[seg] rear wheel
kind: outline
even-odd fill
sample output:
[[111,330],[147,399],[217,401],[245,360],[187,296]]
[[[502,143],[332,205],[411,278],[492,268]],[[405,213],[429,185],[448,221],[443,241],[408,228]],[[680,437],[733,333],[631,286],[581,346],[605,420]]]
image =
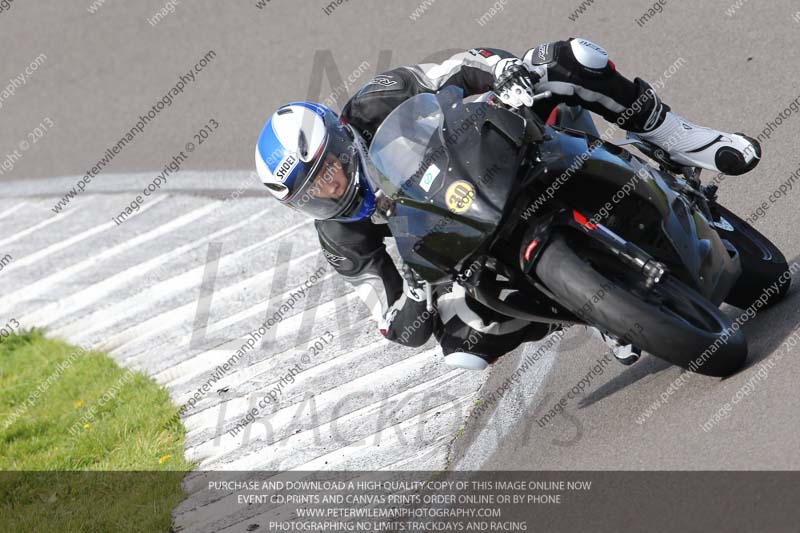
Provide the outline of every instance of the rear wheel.
[[651,289],[646,288],[641,275],[631,271],[606,252],[581,245],[560,235],[555,235],[542,254],[536,265],[536,274],[559,301],[588,323],[669,362],[699,373],[712,376],[729,376],[743,367],[747,354],[747,344],[744,335],[720,310],[704,297],[673,276],[667,275]]
[[725,299],[726,303],[745,309],[764,294],[767,289],[777,282],[777,293],[771,293],[767,305],[775,304],[782,299],[789,290],[791,280],[787,274],[785,282],[780,283],[781,276],[788,271],[787,261],[779,249],[752,226],[724,207],[717,204],[715,209],[718,216],[716,228],[721,238],[725,239],[732,243],[739,253],[742,273]]

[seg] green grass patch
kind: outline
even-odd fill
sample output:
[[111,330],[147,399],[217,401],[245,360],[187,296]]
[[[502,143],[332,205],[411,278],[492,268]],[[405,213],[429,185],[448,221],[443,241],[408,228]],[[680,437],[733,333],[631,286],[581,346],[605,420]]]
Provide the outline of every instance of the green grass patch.
[[0,344],[0,524],[12,531],[170,531],[170,511],[185,498],[179,482],[192,466],[183,459],[184,431],[166,391],[144,375],[121,368],[107,355],[45,338],[39,330],[31,330],[4,338]]

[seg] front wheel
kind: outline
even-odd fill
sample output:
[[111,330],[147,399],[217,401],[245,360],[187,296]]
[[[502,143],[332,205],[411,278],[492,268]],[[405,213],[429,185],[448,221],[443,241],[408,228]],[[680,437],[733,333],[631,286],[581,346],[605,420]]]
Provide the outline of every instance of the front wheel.
[[536,274],[559,301],[586,322],[671,363],[701,374],[720,377],[731,375],[743,367],[747,354],[747,342],[742,332],[720,310],[704,297],[673,276],[667,275],[651,289],[645,288],[642,276],[631,271],[603,252],[579,244],[560,235],[555,235],[542,253],[536,265]]

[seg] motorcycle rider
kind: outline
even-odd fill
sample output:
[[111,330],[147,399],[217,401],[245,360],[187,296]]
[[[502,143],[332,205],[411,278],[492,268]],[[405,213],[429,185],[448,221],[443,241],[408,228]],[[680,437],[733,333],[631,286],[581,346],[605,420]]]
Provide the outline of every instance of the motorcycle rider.
[[[460,285],[454,284],[450,292],[437,295],[437,313],[427,311],[425,297],[410,275],[401,276],[382,242],[392,234],[375,209],[383,194],[373,189],[365,176],[374,170],[367,153],[368,145],[383,120],[402,102],[420,93],[435,92],[452,85],[461,88],[467,97],[493,91],[508,106],[532,105],[534,93],[550,91],[554,96],[534,103],[534,110],[544,118],[559,103],[581,106],[665,149],[676,162],[736,175],[752,170],[760,160],[760,146],[753,138],[698,126],[672,112],[648,83],[638,77],[632,81],[620,74],[604,49],[584,38],[538,44],[520,59],[501,49],[476,48],[457,54],[442,63],[403,66],[376,76],[349,100],[339,116],[325,106],[310,102],[295,102],[280,107],[266,123],[256,144],[255,159],[258,175],[271,193],[282,203],[313,217],[325,258],[354,286],[386,338],[414,348],[423,345],[433,333],[440,344],[447,364],[463,368],[482,369],[523,342],[540,339],[550,331],[550,326],[505,317],[469,298]],[[638,359],[638,350],[606,338],[618,359],[627,364]]]

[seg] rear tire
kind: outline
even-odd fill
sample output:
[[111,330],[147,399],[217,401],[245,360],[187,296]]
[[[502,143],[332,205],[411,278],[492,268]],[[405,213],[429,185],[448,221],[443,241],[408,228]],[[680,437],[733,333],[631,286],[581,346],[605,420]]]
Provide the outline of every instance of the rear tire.
[[[755,300],[761,297],[767,288],[777,282],[782,275],[788,271],[788,264],[782,252],[769,240],[748,223],[717,203],[715,215],[721,215],[735,230],[729,231],[716,227],[719,235],[733,244],[739,252],[742,273],[725,299],[725,303],[744,309],[752,305]],[[792,280],[778,285],[778,293],[771,296],[767,302],[767,306],[774,304],[783,299],[790,287]]]
[[730,319],[708,300],[673,276],[667,274],[650,292],[645,292],[627,277],[607,275],[598,271],[591,259],[584,259],[578,255],[569,241],[561,235],[554,235],[536,264],[536,274],[559,301],[588,323],[612,334],[637,347],[671,363],[701,374],[720,377],[731,375],[743,367],[747,356],[747,341],[737,325],[735,332]]

